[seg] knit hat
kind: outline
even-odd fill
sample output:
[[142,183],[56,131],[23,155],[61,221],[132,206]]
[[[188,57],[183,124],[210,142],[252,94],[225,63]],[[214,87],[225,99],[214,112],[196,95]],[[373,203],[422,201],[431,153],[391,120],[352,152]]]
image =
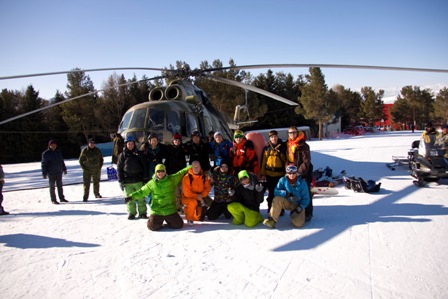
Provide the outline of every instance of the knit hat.
[[182,140],[182,135],[178,133],[177,133],[173,135],[173,140],[177,139]]
[[222,133],[218,131],[219,132],[216,132],[213,136],[213,138],[217,138],[215,137],[221,135],[222,137]]
[[91,138],[87,141],[90,143],[95,143],[95,139],[93,138]]
[[238,138],[239,137],[243,138],[244,136],[244,135],[243,131],[239,130],[236,130],[234,133],[234,138]]
[[241,170],[238,174],[238,179],[241,180],[241,179],[246,177],[249,178],[249,175],[247,171],[245,170]]
[[133,137],[131,136],[127,136],[126,141],[125,139],[125,143],[130,142],[131,141],[135,143],[135,141]]
[[157,164],[155,168],[155,172],[160,171],[165,171],[166,173],[166,169],[165,165],[161,164]]
[[48,143],[48,147],[49,146],[52,144],[57,144],[57,142],[56,141],[52,139],[52,141],[51,139]]

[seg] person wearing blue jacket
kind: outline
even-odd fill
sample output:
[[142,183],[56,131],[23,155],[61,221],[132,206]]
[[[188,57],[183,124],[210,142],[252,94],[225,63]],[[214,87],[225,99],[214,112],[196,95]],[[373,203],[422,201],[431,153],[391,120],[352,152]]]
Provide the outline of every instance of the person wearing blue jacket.
[[272,203],[272,206],[269,212],[269,217],[263,221],[263,224],[270,228],[275,228],[276,223],[278,220],[282,209],[289,210],[291,222],[293,226],[299,228],[303,226],[305,222],[305,209],[308,205],[310,201],[309,191],[307,182],[299,176],[297,167],[293,165],[288,165],[286,168],[286,175],[280,179],[274,191],[275,196]]
[[57,142],[54,140],[50,140],[48,144],[48,149],[42,153],[41,167],[42,173],[42,177],[45,179],[49,178],[49,188],[51,200],[52,204],[59,204],[56,198],[55,189],[55,185],[56,185],[60,202],[68,202],[65,198],[63,192],[62,174],[67,174],[67,169],[65,164],[63,158],[61,151],[57,147]]
[[222,161],[230,161],[230,150],[233,146],[233,142],[227,139],[224,139],[222,133],[218,131],[218,132],[214,133],[214,140],[209,143],[213,151],[214,155],[214,164],[213,168],[220,166]]

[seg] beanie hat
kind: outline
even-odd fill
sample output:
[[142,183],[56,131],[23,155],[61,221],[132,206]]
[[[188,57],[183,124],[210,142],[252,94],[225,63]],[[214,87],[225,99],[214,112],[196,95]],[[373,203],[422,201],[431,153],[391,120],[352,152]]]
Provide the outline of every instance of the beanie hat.
[[249,178],[249,175],[247,171],[245,170],[241,170],[238,174],[238,179],[241,180],[241,179],[246,177]]
[[95,139],[93,138],[91,138],[87,141],[90,143],[95,143]]
[[125,143],[130,142],[130,141],[135,142],[133,137],[131,136],[127,136],[126,141],[125,139]]
[[56,141],[52,139],[52,141],[51,139],[48,143],[48,147],[49,146],[52,144],[57,144],[57,142]]
[[273,135],[278,136],[278,132],[275,130],[271,130],[273,131],[270,131],[268,135],[270,136],[268,137],[275,136]]
[[182,135],[178,133],[177,133],[173,135],[173,140],[177,139],[182,140]]
[[155,168],[155,172],[160,171],[165,171],[166,173],[166,169],[165,165],[161,164],[157,164]]
[[214,133],[214,138],[215,138],[220,135],[221,137],[222,135],[222,133],[218,131]]
[[244,135],[243,131],[239,130],[236,130],[234,133],[234,138],[241,137],[241,138],[245,136]]

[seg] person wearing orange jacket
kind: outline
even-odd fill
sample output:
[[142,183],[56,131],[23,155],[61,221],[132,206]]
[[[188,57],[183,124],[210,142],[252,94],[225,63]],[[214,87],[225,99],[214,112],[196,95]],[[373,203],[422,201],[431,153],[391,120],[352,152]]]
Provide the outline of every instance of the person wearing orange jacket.
[[259,165],[253,142],[245,137],[244,133],[240,130],[236,130],[234,133],[234,137],[233,146],[230,151],[230,156],[231,166],[235,175],[236,175],[242,170],[246,170],[252,173],[259,173]]
[[191,167],[186,175],[182,178],[182,196],[181,200],[184,207],[184,212],[187,222],[191,227],[194,223],[194,221],[203,221],[205,217],[207,206],[212,200],[208,195],[211,189],[209,177],[203,172],[199,161],[193,161]]

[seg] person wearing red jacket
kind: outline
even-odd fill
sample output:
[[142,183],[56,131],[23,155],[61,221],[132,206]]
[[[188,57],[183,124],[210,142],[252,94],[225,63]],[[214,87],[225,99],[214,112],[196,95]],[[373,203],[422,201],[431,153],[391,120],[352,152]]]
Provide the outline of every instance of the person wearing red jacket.
[[234,137],[233,146],[230,151],[230,156],[231,166],[235,175],[236,175],[242,170],[246,170],[252,173],[259,173],[259,165],[253,142],[245,137],[243,132],[240,130],[235,130]]

